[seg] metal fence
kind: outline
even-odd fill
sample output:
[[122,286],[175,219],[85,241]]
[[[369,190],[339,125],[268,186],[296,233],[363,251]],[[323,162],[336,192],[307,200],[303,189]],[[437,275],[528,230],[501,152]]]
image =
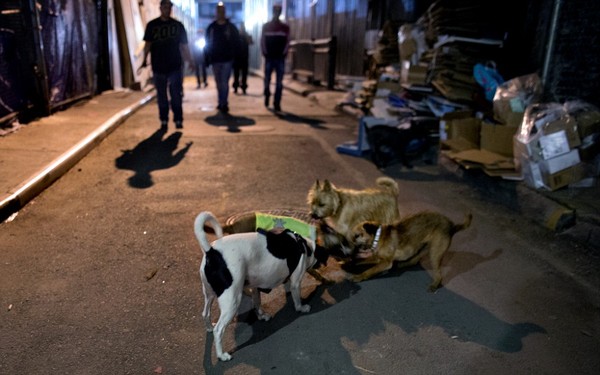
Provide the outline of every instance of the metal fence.
[[336,37],[311,40],[295,40],[290,42],[291,71],[293,79],[302,80],[315,85],[324,85],[329,89],[333,89],[335,84],[335,76],[336,72],[335,68],[336,56]]

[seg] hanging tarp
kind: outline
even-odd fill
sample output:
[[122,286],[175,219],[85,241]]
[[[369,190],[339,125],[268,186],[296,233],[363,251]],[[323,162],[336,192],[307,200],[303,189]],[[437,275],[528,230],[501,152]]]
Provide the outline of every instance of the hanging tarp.
[[3,1],[0,5],[0,125],[5,122],[13,119],[25,103],[24,91],[24,86],[22,75],[22,69],[24,62],[22,54],[23,48],[19,49],[21,42],[19,38],[24,32],[23,27],[22,14],[19,3],[13,0],[11,1]]
[[40,0],[40,18],[42,41],[48,84],[49,107],[53,108],[82,97],[94,95],[95,91],[95,71],[98,49],[98,39],[97,16],[94,0],[65,1],[53,0]]

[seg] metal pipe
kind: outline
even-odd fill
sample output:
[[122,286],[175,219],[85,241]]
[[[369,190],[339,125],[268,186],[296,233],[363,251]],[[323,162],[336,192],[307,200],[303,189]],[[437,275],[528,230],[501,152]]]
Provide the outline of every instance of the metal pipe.
[[554,0],[554,4],[552,12],[551,24],[549,32],[549,39],[547,45],[546,52],[543,64],[542,73],[542,81],[543,87],[547,87],[548,75],[549,68],[551,61],[555,43],[556,35],[556,31],[561,8],[562,4],[562,0]]

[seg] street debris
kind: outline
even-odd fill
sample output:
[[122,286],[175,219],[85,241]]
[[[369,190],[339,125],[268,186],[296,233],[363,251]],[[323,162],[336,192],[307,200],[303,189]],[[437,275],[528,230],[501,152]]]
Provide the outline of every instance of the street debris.
[[148,281],[152,279],[157,274],[158,270],[159,269],[155,267],[149,270],[145,273],[145,277],[146,281]]

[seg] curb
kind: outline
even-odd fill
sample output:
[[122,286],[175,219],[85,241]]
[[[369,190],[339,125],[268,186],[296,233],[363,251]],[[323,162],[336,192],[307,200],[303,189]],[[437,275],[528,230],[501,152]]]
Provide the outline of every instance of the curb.
[[550,199],[526,186],[519,182],[513,182],[493,181],[485,175],[478,175],[474,173],[469,173],[451,160],[441,155],[438,162],[442,168],[462,181],[469,184],[473,188],[480,191],[483,195],[489,199],[505,206],[515,212],[555,232],[561,232],[576,225],[576,216],[575,211],[564,205]]
[[547,228],[559,237],[567,238],[579,244],[590,248],[595,255],[600,256],[600,222],[595,216],[587,217],[579,213],[567,204],[552,199],[520,182],[498,181],[492,180],[485,175],[479,176],[475,173],[470,173],[449,159],[440,156],[438,162],[440,167],[448,173],[478,191],[487,199],[502,205],[537,224]]
[[142,99],[135,103],[118,112],[101,125],[93,132],[81,141],[53,161],[46,167],[34,174],[34,176],[17,188],[15,192],[0,202],[0,222],[4,222],[12,215],[17,212],[36,196],[39,194],[64,174],[84,157],[123,122],[136,111],[152,100],[156,95],[154,93],[146,96]]
[[575,211],[536,192],[530,188],[519,183],[515,186],[519,200],[520,208],[519,212],[529,217],[531,217],[540,224],[549,229],[555,232],[561,232],[576,225],[576,218]]

